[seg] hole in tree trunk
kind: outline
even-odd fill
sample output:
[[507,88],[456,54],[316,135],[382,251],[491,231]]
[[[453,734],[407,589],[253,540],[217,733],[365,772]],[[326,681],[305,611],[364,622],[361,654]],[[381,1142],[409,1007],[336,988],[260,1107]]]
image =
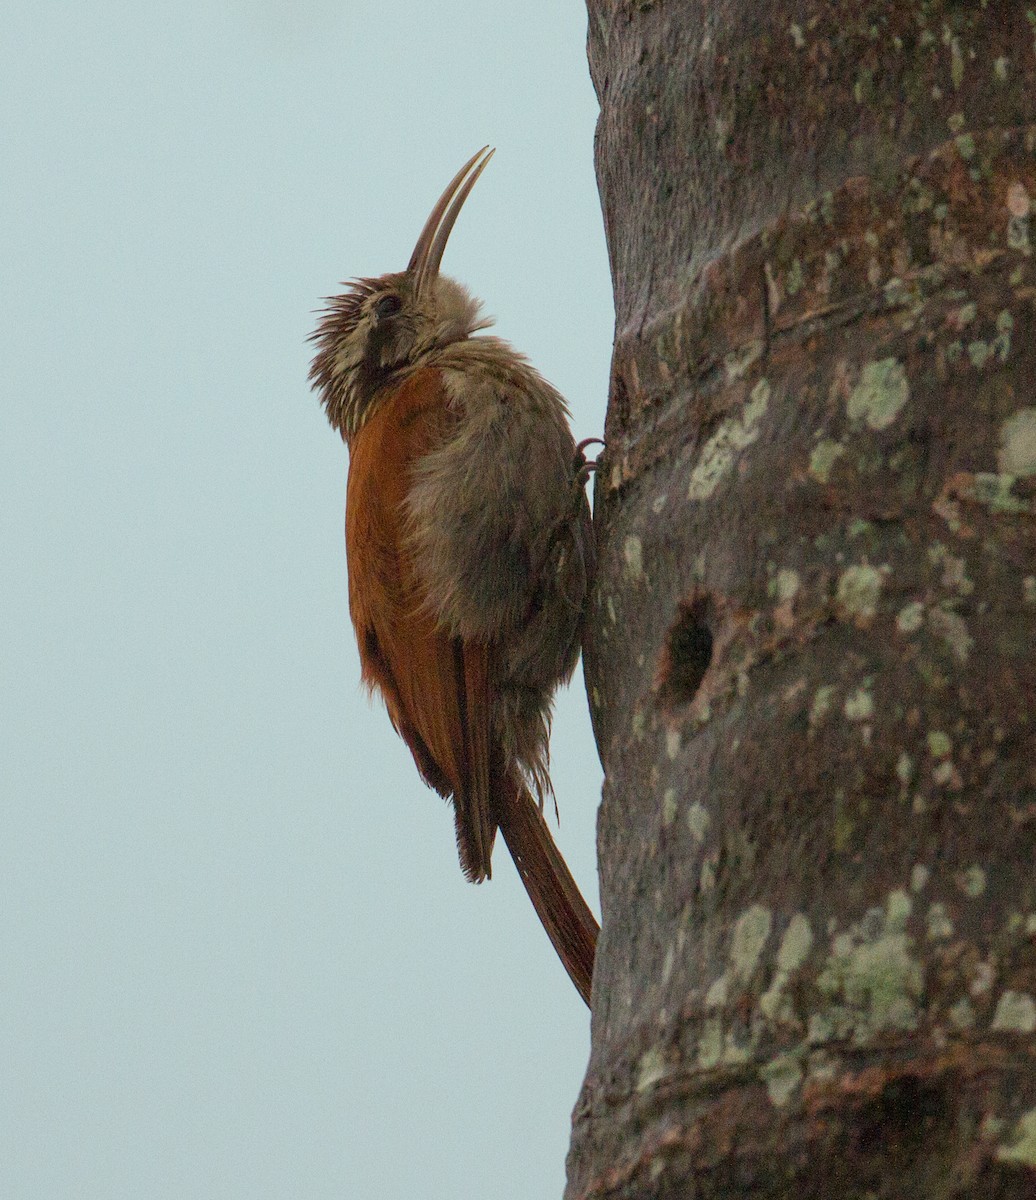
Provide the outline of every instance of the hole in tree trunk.
[[670,703],[677,705],[689,703],[693,700],[712,661],[714,645],[712,629],[713,607],[708,597],[701,597],[680,605],[678,617],[669,631],[662,677],[662,692]]

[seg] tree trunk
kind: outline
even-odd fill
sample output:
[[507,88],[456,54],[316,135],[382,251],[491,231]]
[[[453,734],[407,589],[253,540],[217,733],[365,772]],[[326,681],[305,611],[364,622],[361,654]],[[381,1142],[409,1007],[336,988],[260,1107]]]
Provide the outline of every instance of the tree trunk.
[[601,104],[597,158],[618,315],[605,455],[595,495],[600,565],[586,672],[607,781],[598,825],[603,921],[595,978],[591,1063],[574,1120],[568,1199],[650,1197],[1036,1197],[1036,301],[1036,12],[1005,0],[800,0],[589,0],[591,67]]

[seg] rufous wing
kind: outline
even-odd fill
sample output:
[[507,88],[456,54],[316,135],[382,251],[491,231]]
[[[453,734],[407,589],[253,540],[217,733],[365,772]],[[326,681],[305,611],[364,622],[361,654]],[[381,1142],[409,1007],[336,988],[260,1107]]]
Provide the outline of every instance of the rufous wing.
[[438,371],[428,369],[416,373],[381,403],[359,433],[351,438],[346,523],[350,611],[357,638],[364,682],[382,693],[395,728],[405,740],[423,777],[442,795],[453,797],[460,862],[465,874],[475,882],[489,876],[495,826],[490,807],[491,701],[489,693],[489,648],[484,644],[463,641],[438,625],[408,546],[407,493],[416,463],[450,433],[451,417]]

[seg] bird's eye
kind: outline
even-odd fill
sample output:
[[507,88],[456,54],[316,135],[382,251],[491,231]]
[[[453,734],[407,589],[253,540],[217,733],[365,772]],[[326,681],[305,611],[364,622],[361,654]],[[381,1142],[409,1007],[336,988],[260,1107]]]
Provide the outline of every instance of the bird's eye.
[[374,306],[374,312],[376,317],[380,320],[394,316],[399,313],[402,307],[402,303],[400,297],[394,294],[387,294],[379,299]]

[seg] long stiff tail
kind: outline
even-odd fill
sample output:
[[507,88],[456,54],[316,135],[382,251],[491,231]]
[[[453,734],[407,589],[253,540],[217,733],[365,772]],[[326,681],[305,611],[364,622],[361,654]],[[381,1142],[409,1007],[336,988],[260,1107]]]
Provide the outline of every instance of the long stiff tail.
[[527,892],[546,932],[577,990],[589,1007],[596,945],[599,927],[557,847],[539,807],[525,786],[507,779],[498,792],[499,810],[496,814],[500,829]]

